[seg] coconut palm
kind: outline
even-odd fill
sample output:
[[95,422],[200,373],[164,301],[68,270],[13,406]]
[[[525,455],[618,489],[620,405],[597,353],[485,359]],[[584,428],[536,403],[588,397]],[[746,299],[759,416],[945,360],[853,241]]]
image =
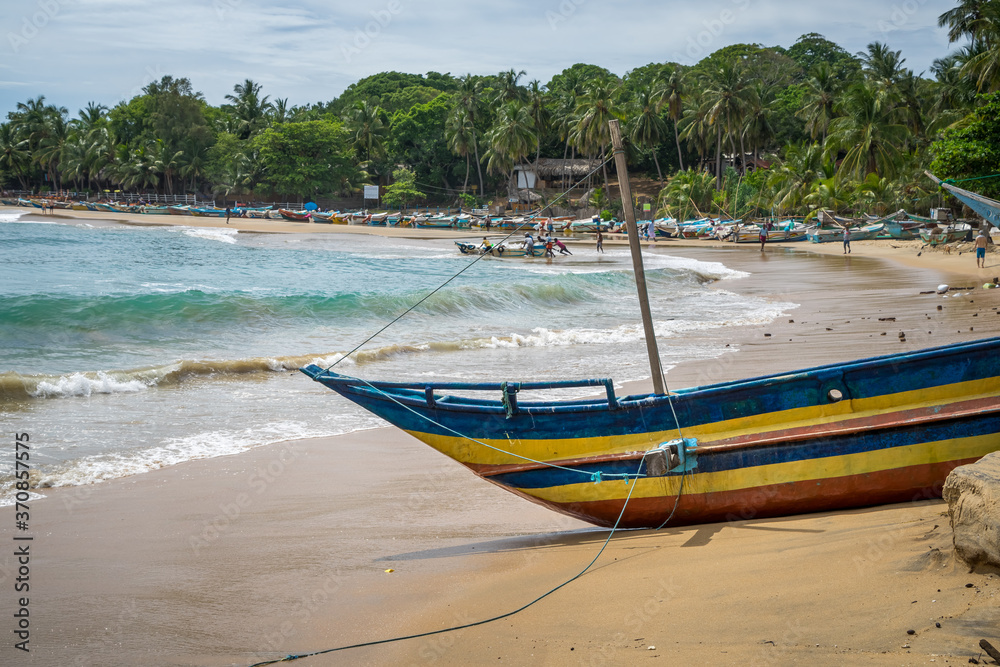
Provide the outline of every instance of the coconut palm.
[[17,177],[22,189],[27,189],[27,184],[25,180],[25,176],[31,162],[31,157],[26,139],[22,136],[13,122],[0,124],[0,170]]
[[835,156],[839,150],[847,151],[840,163],[840,174],[862,179],[872,172],[892,178],[899,166],[902,147],[907,139],[907,128],[893,121],[893,110],[887,91],[876,84],[865,82],[853,85],[837,105],[838,111],[843,115],[831,121],[826,147],[829,156]]
[[716,130],[716,175],[718,188],[722,187],[722,145],[724,138],[729,140],[731,152],[734,156],[736,151],[734,138],[738,136],[742,139],[741,127],[751,93],[744,69],[738,62],[724,62],[709,69],[703,79],[707,121]]
[[709,212],[712,204],[715,187],[715,179],[709,172],[691,169],[684,171],[679,171],[671,177],[658,196],[658,206],[660,213],[673,217],[679,221],[686,220],[694,216],[701,216]]
[[454,96],[456,105],[463,117],[462,125],[468,128],[471,134],[472,146],[478,173],[479,187],[479,192],[484,193],[484,180],[482,174],[482,166],[479,151],[479,134],[477,126],[482,116],[483,92],[482,83],[479,78],[473,77],[470,73],[459,78],[459,86]]
[[445,137],[450,151],[466,160],[466,172],[463,184],[463,193],[467,189],[469,176],[471,168],[470,157],[476,146],[474,126],[469,120],[468,116],[460,106],[456,106],[449,114],[445,124]]
[[990,4],[990,0],[960,0],[958,6],[941,14],[938,18],[938,26],[943,27],[948,27],[948,38],[951,43],[958,41],[965,37],[973,37],[975,32],[973,25],[981,17],[983,7]]
[[527,87],[527,106],[534,123],[535,141],[536,154],[535,157],[535,164],[537,165],[540,155],[540,147],[543,136],[548,127],[550,117],[550,113],[546,105],[547,100],[545,91],[538,80],[532,80]]
[[529,110],[524,104],[515,100],[505,104],[500,108],[496,121],[487,137],[489,147],[488,170],[492,173],[506,173],[509,177],[509,188],[513,191],[513,167],[527,156],[536,139],[533,129],[534,123]]
[[683,171],[684,167],[678,126],[683,114],[683,103],[686,92],[684,82],[684,72],[678,65],[671,73],[663,85],[662,94],[665,98],[669,117],[673,124],[675,142],[677,149],[679,170]]
[[975,81],[977,89],[982,92],[992,92],[1000,90],[1000,4],[993,2],[984,2],[979,9],[979,16],[969,22],[973,38],[973,46],[962,69],[962,73]]
[[823,147],[817,143],[807,143],[790,144],[786,147],[784,157],[774,161],[770,168],[767,183],[774,193],[771,205],[782,213],[794,210],[801,206],[806,195],[812,191],[813,187],[819,180],[830,177],[833,172],[832,166],[824,162]]
[[357,159],[368,167],[377,177],[378,171],[374,167],[374,160],[385,156],[385,141],[388,135],[388,128],[383,120],[383,113],[381,107],[369,100],[359,100],[354,103],[344,116]]
[[235,133],[242,139],[247,139],[267,127],[267,114],[271,108],[268,96],[260,97],[262,86],[247,78],[243,83],[234,86],[234,94],[225,95],[225,99],[232,103],[232,112],[235,119]]
[[[583,97],[579,99],[576,111],[578,118],[574,134],[578,146],[589,155],[597,154],[603,157],[611,140],[609,121],[618,117],[615,108],[614,98],[620,87],[620,82],[616,79],[599,78],[585,85]],[[605,162],[602,167],[606,191],[609,181]]]
[[805,83],[806,88],[803,98],[803,105],[796,115],[807,122],[805,128],[813,140],[820,136],[820,144],[825,143],[826,133],[830,122],[834,116],[834,104],[841,91],[841,83],[839,78],[835,76],[829,64],[825,62],[820,62],[810,71],[810,77]]
[[654,88],[644,87],[638,91],[629,109],[630,119],[626,125],[625,132],[633,144],[651,151],[661,187],[663,187],[663,177],[657,156],[657,148],[662,142],[667,130],[666,123],[659,113],[663,95]]

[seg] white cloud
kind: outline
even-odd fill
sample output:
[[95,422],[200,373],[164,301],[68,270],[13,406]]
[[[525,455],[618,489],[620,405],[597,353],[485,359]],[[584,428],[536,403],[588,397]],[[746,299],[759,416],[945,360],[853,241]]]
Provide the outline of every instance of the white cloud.
[[876,39],[902,51],[907,65],[919,73],[950,51],[944,31],[936,26],[937,16],[955,5],[951,0],[897,0],[891,4],[849,0],[838,3],[806,3],[789,0],[703,0],[697,3],[643,0],[603,3],[592,0],[501,0],[485,4],[454,0],[381,0],[359,3],[301,0],[293,5],[261,0],[37,0],[0,6],[0,23],[8,31],[0,37],[6,81],[0,81],[0,115],[28,97],[43,94],[49,101],[76,110],[92,100],[110,105],[137,92],[163,74],[189,78],[211,104],[219,104],[234,85],[249,77],[263,84],[265,93],[298,104],[330,100],[357,79],[383,70],[487,74],[511,68],[527,70],[526,80],[546,81],[564,68],[578,62],[598,64],[620,74],[648,63],[675,60],[689,64],[723,46],[741,41],[789,47],[800,35],[815,31],[855,53]]

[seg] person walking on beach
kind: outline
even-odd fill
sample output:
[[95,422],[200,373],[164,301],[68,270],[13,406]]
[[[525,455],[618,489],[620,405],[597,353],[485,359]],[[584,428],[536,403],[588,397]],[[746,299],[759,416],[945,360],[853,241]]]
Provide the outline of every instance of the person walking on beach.
[[603,236],[600,230],[598,230],[596,238],[596,248],[598,253],[604,253],[603,244]]
[[850,254],[851,250],[850,243],[851,237],[850,228],[845,226],[844,228],[843,241],[844,250],[844,254]]
[[764,251],[766,242],[768,237],[768,233],[766,228],[762,223],[759,231],[760,251],[762,252]]
[[230,224],[231,210],[231,209],[228,205],[225,210],[226,224]]
[[982,228],[980,228],[978,235],[975,240],[976,257],[977,263],[977,268],[985,268],[985,256],[988,238],[984,234]]

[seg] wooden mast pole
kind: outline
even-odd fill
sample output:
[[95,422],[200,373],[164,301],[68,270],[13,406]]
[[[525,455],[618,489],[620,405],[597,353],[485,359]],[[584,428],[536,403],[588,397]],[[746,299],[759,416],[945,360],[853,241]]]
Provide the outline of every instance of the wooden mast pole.
[[649,304],[637,226],[635,218],[627,169],[626,157],[624,153],[618,119],[612,119],[609,123],[612,144],[614,155],[634,272],[646,344],[651,370],[654,394],[665,394],[665,389]]

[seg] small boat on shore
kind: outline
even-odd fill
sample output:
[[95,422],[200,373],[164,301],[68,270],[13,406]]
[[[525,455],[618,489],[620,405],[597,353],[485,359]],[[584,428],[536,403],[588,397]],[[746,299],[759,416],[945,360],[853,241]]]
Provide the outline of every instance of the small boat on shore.
[[286,209],[278,209],[277,212],[280,216],[282,218],[289,221],[302,222],[310,222],[310,212],[304,210],[298,211],[294,211]]
[[960,241],[966,238],[971,230],[971,226],[963,223],[958,224],[940,225],[929,227],[923,227],[919,229],[919,234],[920,238],[923,242],[933,246],[945,244]]
[[[807,234],[809,241],[814,243],[837,242],[843,240],[844,231],[843,227],[834,227],[830,228],[817,225],[809,228]],[[874,239],[881,233],[884,228],[884,223],[876,223],[850,229],[850,240],[855,241]]]

